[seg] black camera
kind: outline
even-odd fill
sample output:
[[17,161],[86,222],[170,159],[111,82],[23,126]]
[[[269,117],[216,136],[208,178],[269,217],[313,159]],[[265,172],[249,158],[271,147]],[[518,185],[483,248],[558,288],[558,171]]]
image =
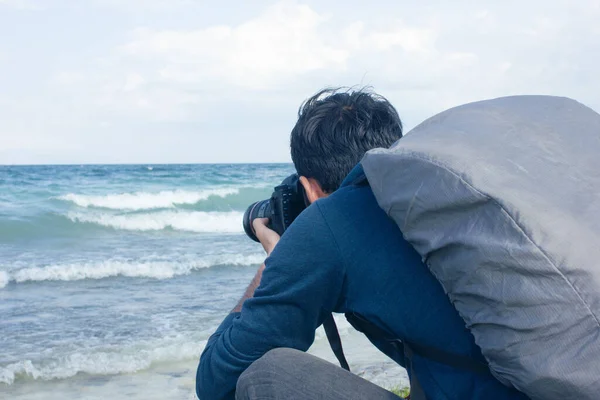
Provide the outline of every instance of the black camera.
[[275,187],[272,195],[270,199],[259,201],[250,205],[244,214],[243,219],[243,226],[246,234],[253,240],[258,242],[252,223],[257,218],[269,218],[269,228],[275,231],[281,236],[294,220],[308,205],[308,200],[297,174],[293,174],[282,181],[280,185]]

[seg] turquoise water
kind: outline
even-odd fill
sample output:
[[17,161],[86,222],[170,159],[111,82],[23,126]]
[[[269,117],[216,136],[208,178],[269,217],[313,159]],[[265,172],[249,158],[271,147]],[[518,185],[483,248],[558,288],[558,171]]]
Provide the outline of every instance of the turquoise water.
[[172,398],[193,397],[194,367],[207,338],[240,297],[264,257],[261,246],[244,236],[241,219],[245,208],[254,201],[270,197],[273,187],[294,171],[289,164],[253,165],[139,165],[107,166],[0,166],[0,368],[0,393],[10,398],[103,398],[107,397]]

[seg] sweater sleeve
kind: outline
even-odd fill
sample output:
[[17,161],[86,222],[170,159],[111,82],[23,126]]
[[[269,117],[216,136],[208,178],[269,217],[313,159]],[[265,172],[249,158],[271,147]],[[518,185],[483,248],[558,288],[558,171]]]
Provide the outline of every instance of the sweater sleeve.
[[196,380],[196,388],[199,399],[234,399],[236,383],[239,377],[249,365],[273,348],[286,347],[306,351],[314,341],[315,330],[321,325],[325,317],[334,310],[340,301],[345,272],[337,244],[317,202],[302,213],[284,234],[271,255],[266,261],[260,284],[253,297],[244,302],[241,312],[230,314],[210,338],[200,359]]

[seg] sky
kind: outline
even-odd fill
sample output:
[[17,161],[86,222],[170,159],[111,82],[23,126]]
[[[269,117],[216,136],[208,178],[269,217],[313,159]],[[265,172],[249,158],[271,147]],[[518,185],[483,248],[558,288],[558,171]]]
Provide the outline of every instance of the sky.
[[302,101],[325,86],[369,86],[389,99],[399,112],[407,130],[440,111],[468,102],[514,94],[549,94],[570,97],[600,111],[600,0],[491,1],[437,0],[419,2],[404,0],[341,1],[191,0],[0,0],[0,164],[166,163],[289,162],[289,134],[297,118],[297,110]]

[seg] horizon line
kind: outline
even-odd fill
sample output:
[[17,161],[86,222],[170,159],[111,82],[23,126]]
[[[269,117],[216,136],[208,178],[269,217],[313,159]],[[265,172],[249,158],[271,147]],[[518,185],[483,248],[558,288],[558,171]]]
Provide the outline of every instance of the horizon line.
[[191,163],[187,162],[179,163],[66,163],[36,164],[4,164],[0,163],[0,167],[22,167],[45,166],[131,166],[138,165],[145,166],[178,165],[249,165],[254,164],[258,165],[289,164],[294,164],[290,161],[288,162],[203,162]]

